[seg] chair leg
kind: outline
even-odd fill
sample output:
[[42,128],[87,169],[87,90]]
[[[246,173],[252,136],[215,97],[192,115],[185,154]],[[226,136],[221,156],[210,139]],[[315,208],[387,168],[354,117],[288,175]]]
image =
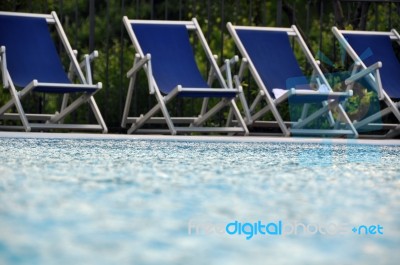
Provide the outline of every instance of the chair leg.
[[262,99],[264,95],[264,93],[260,91],[259,92],[254,100],[251,105],[249,109],[250,112],[253,113],[255,109],[258,104]]
[[21,121],[22,124],[26,132],[30,132],[31,131],[31,127],[29,126],[29,122],[24,111],[17,92],[14,86],[15,85],[11,85],[9,89],[10,89],[12,100],[10,100],[10,103],[12,103],[10,107],[14,104],[19,114]]
[[208,104],[209,102],[209,98],[204,98],[203,101],[201,110],[200,115],[200,116],[204,115],[207,111]]
[[400,125],[395,128],[390,130],[389,131],[385,136],[385,138],[389,138],[387,139],[393,138],[399,135],[400,135]]
[[129,111],[131,104],[134,88],[135,81],[136,77],[136,73],[134,73],[130,80],[128,91],[124,108],[122,119],[121,127],[124,128],[126,127],[128,115],[129,115]]
[[[335,122],[332,112],[329,110],[327,113],[328,116],[327,117],[329,123],[332,128],[335,124]],[[329,103],[327,101],[323,101],[322,105],[325,106],[327,106]]]
[[231,109],[233,113],[236,117],[236,118],[243,129],[244,130],[244,134],[245,136],[249,135],[249,132],[246,123],[241,115],[241,114],[233,98],[230,102],[230,107],[231,105],[230,111]]
[[244,94],[243,90],[239,95],[239,99],[242,105],[242,106],[244,113],[245,119],[243,120],[247,123],[245,124],[252,124],[253,122],[251,114],[251,111],[249,107],[246,99],[244,95]]
[[309,108],[310,106],[310,104],[306,103],[305,103],[302,109],[302,113],[299,121],[303,120],[307,117]]
[[[400,102],[393,102],[391,99],[387,99],[385,96],[385,101],[388,106],[388,107],[395,116],[399,122],[400,124],[400,113],[398,105],[400,104]],[[387,138],[391,138],[395,137],[400,134],[400,125],[393,129],[388,131],[385,136]]]
[[400,112],[398,108],[396,102],[395,104],[392,100],[388,99],[385,99],[385,101],[388,106],[391,110],[398,120],[400,123]]
[[265,97],[268,104],[274,117],[278,124],[284,136],[290,136],[290,133],[282,118],[279,113],[275,104],[273,100],[268,100],[269,95],[266,95]]
[[338,104],[338,107],[339,113],[343,119],[344,119],[346,124],[350,127],[351,130],[354,134],[354,138],[358,138],[359,136],[359,135],[355,127],[347,115],[342,105],[340,104]]
[[[69,98],[69,93],[68,95],[67,93],[63,95],[63,98],[60,111],[61,112],[67,107]],[[64,119],[62,119],[58,122],[61,123],[65,122],[64,121]]]
[[93,97],[92,95],[89,100],[89,103],[93,112],[98,123],[102,128],[103,129],[103,133],[107,133],[108,131],[108,129],[105,122],[103,118],[96,102]]
[[227,127],[231,126],[233,117],[233,113],[232,108],[230,108],[228,114],[226,124],[225,126]]
[[177,133],[177,132],[173,123],[170,115],[166,106],[166,101],[165,103],[163,97],[158,90],[157,92],[156,90],[156,97],[161,110],[166,121],[168,127],[171,133],[171,135],[176,135]]

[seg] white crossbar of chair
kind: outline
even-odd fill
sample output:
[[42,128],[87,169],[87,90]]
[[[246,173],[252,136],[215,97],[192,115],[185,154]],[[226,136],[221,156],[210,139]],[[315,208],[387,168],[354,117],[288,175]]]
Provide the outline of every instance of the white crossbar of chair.
[[374,31],[369,31],[345,30],[338,30],[343,34],[360,35],[367,35],[372,36],[370,35],[383,36],[391,36],[389,37],[393,38],[396,36],[392,33],[394,32],[390,32]]
[[[191,123],[199,117],[171,117],[172,122],[175,123],[180,124],[178,123],[185,124],[189,124]],[[165,118],[163,117],[152,117],[148,119],[147,123],[152,124],[165,124],[166,122]],[[134,123],[141,118],[139,117],[128,117],[127,119],[127,123]]]
[[4,12],[0,11],[0,15],[5,16],[15,16],[28,17],[45,18],[47,23],[51,24],[55,24],[55,21],[52,15],[50,14],[35,14],[31,13],[15,12]]
[[[30,114],[25,114],[25,115],[28,119],[29,120],[44,121],[49,120],[55,115],[53,114],[36,114],[28,113]],[[5,113],[1,115],[0,116],[1,119],[16,120],[20,120],[20,115],[17,113]]]
[[29,124],[32,129],[66,129],[70,130],[71,129],[90,130],[99,130],[103,129],[101,125],[95,124],[63,124],[53,123],[55,124],[49,123],[31,123]]
[[[29,123],[30,128],[36,130],[42,130],[40,129],[47,130],[52,129],[73,130],[100,130],[103,128],[99,125],[93,124],[55,124],[47,123],[49,124],[43,123]],[[6,125],[0,125],[1,130],[10,130],[14,131],[15,130],[25,130],[24,126]]]
[[325,129],[290,129],[291,133],[295,135],[354,135],[354,132],[351,130],[339,130],[331,129],[333,130]]
[[135,19],[129,20],[128,18],[129,23],[134,24],[144,24],[163,25],[183,25],[187,27],[185,28],[192,30],[196,29],[195,25],[194,25],[193,21],[173,21],[167,20],[169,21],[163,20],[145,20]]
[[[41,83],[35,80],[33,80],[37,82],[33,83],[34,87],[48,87],[67,88],[82,90],[89,89],[94,89],[98,90],[102,88],[102,84],[103,83],[99,82],[96,84],[91,85],[89,84],[70,84],[52,83]],[[55,91],[57,91],[56,89]]]
[[229,92],[238,94],[239,90],[240,89],[232,88],[187,88],[179,85],[173,89],[168,95],[164,97],[164,101],[167,102],[178,94],[182,92],[197,93],[224,93]]
[[248,26],[240,26],[234,25],[236,26],[231,26],[236,30],[243,30],[262,31],[268,31],[283,32],[287,32],[289,36],[295,36],[297,35],[295,31],[291,28],[272,27],[266,27]]

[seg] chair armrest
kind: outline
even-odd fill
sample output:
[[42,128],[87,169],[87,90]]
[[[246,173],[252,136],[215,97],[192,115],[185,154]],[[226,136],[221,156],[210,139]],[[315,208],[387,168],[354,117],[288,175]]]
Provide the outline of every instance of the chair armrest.
[[0,66],[2,74],[2,80],[4,88],[8,88],[9,86],[7,75],[7,70],[6,53],[6,48],[5,46],[1,46],[0,49],[0,60],[1,66]]
[[231,88],[233,87],[232,75],[231,70],[231,66],[238,62],[239,61],[239,57],[236,55],[231,58],[232,59],[227,59],[224,61],[224,65],[220,67],[221,74],[222,73],[226,72],[226,78],[228,83],[228,87]]
[[[84,58],[80,63],[80,67],[83,68],[89,63],[90,63],[96,58],[100,55],[99,54],[97,50],[94,51],[90,54],[86,54],[85,53]],[[77,51],[74,50],[74,54],[75,52],[77,56]]]
[[[136,53],[135,56],[134,62],[132,68],[127,72],[126,76],[129,78],[134,79],[137,72],[138,71],[143,67],[147,75],[148,81],[149,91],[150,95],[155,93],[155,89],[153,83],[153,79],[151,60],[151,54],[147,53],[144,57],[141,57],[140,54]],[[147,63],[147,67],[145,66]]]
[[242,80],[245,70],[248,68],[248,59],[246,58],[242,58],[242,60],[240,66],[239,71],[237,75],[240,81]]
[[141,57],[138,53],[136,53],[132,68],[126,73],[126,77],[134,79],[137,72],[138,71],[147,64],[147,67],[144,68],[147,75],[148,82],[149,88],[149,92],[152,96],[155,92],[153,81],[154,80],[153,73],[153,69],[151,65],[151,55],[152,54],[148,53],[142,58]]
[[86,75],[86,79],[88,83],[89,84],[93,84],[92,76],[91,63],[93,60],[99,56],[99,54],[97,50],[95,50],[90,54],[86,54],[84,55],[84,59],[80,62],[79,66],[85,71]]
[[384,96],[383,95],[383,90],[380,75],[379,68],[383,67],[382,66],[382,64],[380,61],[372,65],[367,68],[355,73],[344,81],[346,85],[350,85],[352,84],[358,80],[368,75],[373,74],[375,80],[371,78],[377,86],[376,90],[378,94],[379,99],[382,100]]
[[396,41],[400,46],[400,35],[397,31],[397,30],[393,28],[391,31],[395,36],[396,37]]
[[[231,70],[230,66],[235,64],[235,63],[239,61],[239,57],[236,55],[231,58],[232,59],[227,59],[225,60],[223,65],[219,68],[221,73],[227,72],[227,76],[226,77],[228,81],[228,87],[232,88],[232,81]],[[212,83],[217,75],[216,74],[215,70],[211,67],[208,74],[208,78],[207,83],[211,86]],[[218,60],[218,55],[213,55],[214,60]],[[229,70],[229,75],[228,73]]]
[[[75,75],[76,75],[77,69],[75,69],[75,65],[73,61],[71,59],[68,72],[68,77],[71,81],[73,80]],[[73,51],[72,49],[72,54],[76,59],[78,55],[78,52],[75,48]]]
[[239,57],[236,55],[235,55],[230,59],[226,59],[224,62],[224,66],[223,64],[220,68],[220,70],[222,73],[226,71],[228,67],[230,67],[237,63],[239,61]]
[[134,63],[131,69],[127,72],[126,76],[129,78],[130,78],[145,64],[151,60],[151,56],[150,54],[146,54],[142,59],[138,53],[136,55],[135,53],[135,58]]

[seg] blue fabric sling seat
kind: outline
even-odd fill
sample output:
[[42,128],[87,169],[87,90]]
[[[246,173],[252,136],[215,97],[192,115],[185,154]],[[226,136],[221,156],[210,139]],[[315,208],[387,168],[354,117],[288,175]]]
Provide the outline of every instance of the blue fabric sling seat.
[[[312,90],[307,79],[304,75],[293,52],[287,32],[278,31],[246,30],[238,29],[236,31],[257,71],[272,98],[276,98],[272,90],[277,88],[282,89],[291,89]],[[343,100],[347,96],[341,96],[333,98],[323,94],[319,95],[315,94],[311,96],[298,96],[294,95],[290,96],[289,100],[294,103],[303,103],[320,102],[329,99],[334,99]]]
[[383,62],[380,70],[381,80],[383,88],[390,98],[399,99],[400,97],[400,63],[396,56],[393,49],[392,42],[389,36],[381,35],[371,35],[347,34],[342,34],[367,67],[379,61]]
[[[184,88],[194,88],[198,89],[205,88],[210,88],[202,76],[194,58],[192,46],[191,47],[188,31],[184,25],[162,25],[142,24],[136,23],[131,26],[140,44],[144,54],[151,54],[151,59],[153,74],[156,82],[161,92],[165,95],[169,94],[173,89],[180,85]],[[236,93],[232,91],[211,93],[207,91],[203,92],[197,92],[182,91],[176,97],[219,97],[232,98],[236,96]]]
[[61,84],[59,86],[37,86],[32,90],[37,92],[56,93],[92,92],[98,89],[96,88],[81,87],[78,85],[71,87],[63,87],[62,84],[72,84],[67,75],[58,54],[52,38],[45,18],[35,17],[9,16],[0,16],[0,46],[6,46],[7,66],[10,75],[16,87],[23,88],[36,79],[39,83],[52,83]]

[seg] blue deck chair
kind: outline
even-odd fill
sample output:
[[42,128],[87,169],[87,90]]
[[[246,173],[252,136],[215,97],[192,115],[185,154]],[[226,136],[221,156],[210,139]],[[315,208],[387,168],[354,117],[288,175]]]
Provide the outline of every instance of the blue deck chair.
[[[352,76],[346,80],[346,84],[350,86],[359,81],[367,82],[367,87],[374,90],[380,101],[385,103],[386,107],[358,121],[353,122],[354,126],[359,130],[383,130],[385,135],[374,135],[374,137],[382,137],[390,138],[400,134],[400,71],[400,63],[393,49],[392,41],[396,41],[400,45],[400,35],[394,28],[391,32],[358,31],[340,30],[333,26],[332,31],[346,51],[354,61],[352,72]],[[395,124],[382,123],[381,118],[391,113],[394,115],[397,120]],[[372,137],[372,135],[366,135],[365,136]]]
[[[73,130],[100,130],[107,133],[107,128],[95,101],[93,95],[101,89],[102,83],[92,84],[90,62],[98,55],[97,51],[85,56],[83,62],[79,63],[76,58],[77,52],[73,51],[55,12],[48,14],[35,14],[4,12],[0,12],[0,60],[3,91],[9,90],[12,98],[0,108],[0,118],[5,121],[0,125],[0,129],[11,130],[23,129],[28,132],[34,130],[62,129]],[[64,95],[60,109],[54,114],[42,114],[26,113],[21,101],[32,92],[37,93],[48,93]],[[94,114],[98,124],[63,124],[64,118],[84,103],[88,103]],[[54,25],[70,60],[69,73],[65,71],[52,38],[49,25]],[[7,120],[20,120],[23,125],[8,125]],[[86,72],[86,77],[82,71],[81,66]],[[17,113],[12,112],[15,106]],[[73,83],[74,78],[79,84]]]
[[[259,92],[249,108],[247,102],[242,102],[247,126],[269,125],[278,125],[284,136],[295,135],[313,135],[359,137],[341,105],[339,103],[352,95],[352,91],[340,92],[333,92],[328,82],[295,26],[288,28],[280,28],[245,26],[235,26],[228,22],[227,27],[237,47],[243,58],[239,72],[235,79],[236,87],[240,86],[245,69],[249,69],[251,75],[255,82]],[[305,77],[298,63],[291,46],[290,37],[295,38],[299,44],[313,70],[313,80],[317,87],[314,91],[309,80]],[[284,102],[288,102],[290,106],[294,103],[303,107],[295,119],[291,117],[292,121],[284,121],[276,107]],[[260,121],[267,112],[272,112],[276,122],[268,122]],[[327,120],[329,126],[322,128],[318,126],[317,119]],[[317,110],[311,111],[311,105],[317,105]],[[335,120],[333,112],[336,108],[338,114]]]
[[[130,134],[134,132],[151,133],[169,133],[173,135],[181,133],[196,132],[204,132],[248,134],[247,128],[234,99],[241,91],[228,86],[208,46],[196,19],[189,21],[167,21],[133,20],[124,17],[123,21],[136,52],[133,67],[128,71],[127,76],[130,80],[121,126],[125,128],[128,123],[133,123],[127,132]],[[150,96],[155,96],[157,104],[145,114],[138,117],[128,117],[131,105],[136,75],[139,69],[143,69],[146,73]],[[198,117],[171,117],[167,106],[175,97],[190,98],[204,98],[203,105]],[[210,63],[211,74],[207,82],[202,76],[196,63],[190,38],[189,31],[195,32]],[[225,127],[203,126],[211,117],[221,111],[224,107],[230,107],[238,120],[238,126]],[[169,129],[157,128],[141,128],[144,124],[165,123]],[[217,98],[218,102],[208,110],[204,103],[209,98]],[[218,80],[220,88],[211,88],[213,76]],[[161,111],[162,117],[154,116]]]

